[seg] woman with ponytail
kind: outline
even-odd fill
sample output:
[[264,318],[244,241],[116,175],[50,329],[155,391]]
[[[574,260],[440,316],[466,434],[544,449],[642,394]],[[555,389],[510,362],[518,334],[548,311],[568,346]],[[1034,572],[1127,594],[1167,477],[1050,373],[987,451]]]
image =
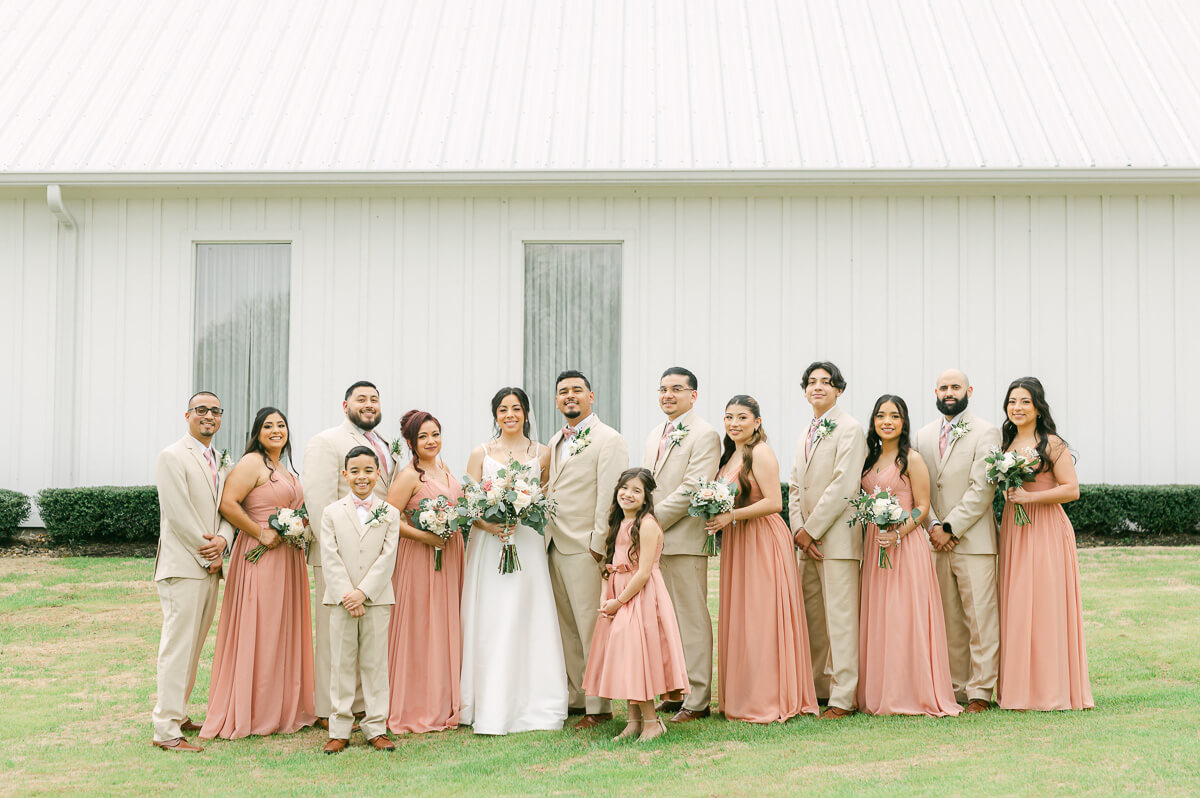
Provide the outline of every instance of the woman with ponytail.
[[778,460],[766,441],[758,402],[748,395],[734,396],[726,405],[724,448],[717,477],[737,487],[734,509],[707,522],[710,531],[723,529],[720,570],[720,597],[718,647],[718,690],[721,709],[727,719],[761,723],[782,722],[798,714],[818,712],[807,629],[791,533],[780,515],[783,506]]

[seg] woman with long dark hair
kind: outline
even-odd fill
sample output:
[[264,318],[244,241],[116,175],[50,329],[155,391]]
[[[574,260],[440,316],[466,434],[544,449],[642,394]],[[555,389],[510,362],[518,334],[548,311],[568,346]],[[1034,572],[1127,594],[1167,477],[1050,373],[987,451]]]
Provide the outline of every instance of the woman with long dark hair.
[[[1079,486],[1070,449],[1057,432],[1042,384],[1036,377],[1022,377],[1010,383],[1004,401],[1005,420],[1001,430],[1003,450],[1030,453],[1037,461],[1035,480],[1008,491],[1000,530],[999,575],[1000,623],[1000,665],[997,691],[1001,708],[1039,710],[1085,709],[1093,707],[1082,615],[1075,533],[1061,505],[1079,498]],[[1015,504],[1023,505],[1030,520],[1026,526],[1015,523]]]
[[806,621],[791,533],[780,515],[783,505],[778,460],[766,441],[758,402],[748,395],[736,395],[727,403],[724,416],[725,438],[717,476],[737,488],[734,509],[707,522],[708,531],[722,530],[718,649],[718,689],[720,710],[727,719],[759,723],[782,722],[800,713],[817,714],[818,709]]
[[930,476],[925,462],[910,445],[911,423],[907,406],[902,397],[886,394],[876,400],[868,426],[867,453],[861,477],[861,489],[873,495],[887,489],[907,515],[902,522],[882,529],[870,523],[865,530],[860,600],[858,706],[861,711],[875,715],[892,714],[942,716],[959,714],[962,710],[955,698],[950,671],[944,616],[936,573],[924,524],[930,513]]
[[[303,550],[285,544],[268,520],[282,508],[297,510],[304,505],[303,487],[293,469],[289,426],[283,411],[267,406],[256,414],[244,454],[226,479],[219,506],[222,517],[239,530],[232,550],[218,628],[207,715],[200,733],[201,737],[234,739],[250,735],[290,733],[314,723],[314,669],[308,574]],[[252,562],[247,555],[261,544],[267,548]]]
[[[459,722],[461,653],[460,605],[463,576],[464,545],[461,535],[454,533],[446,540],[415,525],[412,516],[423,500],[444,496],[451,505],[463,494],[459,482],[440,458],[443,432],[439,420],[424,410],[410,410],[401,418],[401,434],[412,455],[410,463],[394,477],[386,501],[402,511],[397,557],[392,580],[396,599],[389,621],[388,652],[390,702],[388,729],[394,733],[418,733],[457,728]],[[438,550],[441,554],[440,570],[436,568]]]

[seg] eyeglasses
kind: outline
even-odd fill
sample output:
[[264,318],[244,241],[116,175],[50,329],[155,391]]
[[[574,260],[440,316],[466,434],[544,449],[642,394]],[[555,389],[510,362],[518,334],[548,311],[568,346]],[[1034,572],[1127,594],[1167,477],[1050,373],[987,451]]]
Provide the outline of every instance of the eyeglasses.
[[199,416],[203,416],[211,414],[216,417],[220,417],[224,411],[221,407],[210,407],[201,405],[189,409],[189,411]]
[[661,396],[669,393],[676,395],[681,395],[686,393],[690,393],[693,389],[686,386],[675,385],[677,386],[665,387],[659,387],[657,391]]

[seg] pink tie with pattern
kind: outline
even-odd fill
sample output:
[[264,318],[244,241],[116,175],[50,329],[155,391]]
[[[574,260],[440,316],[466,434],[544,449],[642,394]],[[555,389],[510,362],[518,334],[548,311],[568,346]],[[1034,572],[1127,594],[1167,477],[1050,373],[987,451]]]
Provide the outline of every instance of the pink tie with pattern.
[[384,450],[377,441],[378,437],[372,431],[364,432],[364,436],[375,450],[380,460],[380,468],[385,476],[388,472],[388,460]]
[[204,451],[205,457],[209,465],[212,475],[214,484],[214,488],[219,488],[219,473],[216,467],[213,453],[211,449],[207,448]]
[[811,423],[806,440],[805,449],[806,460],[810,457],[813,439],[815,431],[818,425],[818,419],[814,418]]
[[940,456],[944,457],[947,449],[949,435],[951,430],[951,426],[948,421],[943,423],[939,440],[939,450]]

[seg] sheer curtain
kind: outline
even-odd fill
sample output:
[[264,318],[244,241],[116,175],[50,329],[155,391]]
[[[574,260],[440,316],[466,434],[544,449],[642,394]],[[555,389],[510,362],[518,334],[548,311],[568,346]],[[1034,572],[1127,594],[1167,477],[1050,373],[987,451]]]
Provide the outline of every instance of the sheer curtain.
[[219,396],[226,411],[214,443],[218,449],[228,448],[235,461],[244,449],[255,413],[264,406],[275,406],[286,413],[288,376],[290,283],[290,243],[249,243],[245,244],[197,244],[194,390],[211,390]]
[[596,413],[609,425],[620,429],[620,324],[621,244],[541,244],[525,245],[524,387],[528,392],[544,438],[548,440],[562,420],[554,405],[554,379],[564,369],[577,369],[588,376],[596,395]]

